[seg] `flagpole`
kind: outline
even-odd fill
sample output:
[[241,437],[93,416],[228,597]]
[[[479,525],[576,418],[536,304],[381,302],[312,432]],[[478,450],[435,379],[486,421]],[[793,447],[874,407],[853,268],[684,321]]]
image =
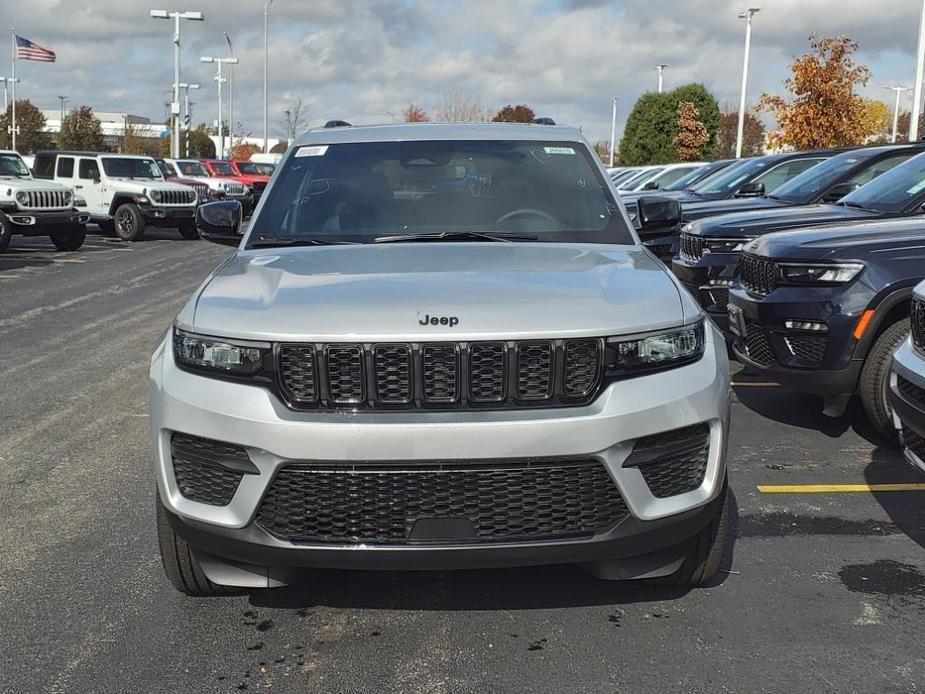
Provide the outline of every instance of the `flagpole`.
[[12,111],[11,124],[12,150],[16,151],[17,130],[16,121],[16,51],[15,28],[11,26],[11,47],[12,69]]

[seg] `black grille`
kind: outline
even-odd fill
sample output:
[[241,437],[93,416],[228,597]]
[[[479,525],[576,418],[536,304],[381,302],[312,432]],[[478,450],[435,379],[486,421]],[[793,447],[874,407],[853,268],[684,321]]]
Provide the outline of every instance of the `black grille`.
[[903,425],[902,432],[903,442],[906,448],[914,454],[920,460],[925,462],[925,439],[909,428]]
[[586,339],[510,342],[436,343],[359,345],[281,344],[276,352],[280,385],[287,402],[295,408],[328,407],[427,407],[432,408],[579,405],[593,398],[601,383],[603,341],[595,338]]
[[452,541],[468,543],[536,540],[588,536],[608,530],[625,517],[628,511],[607,470],[597,460],[549,463],[391,465],[325,466],[294,464],[282,468],[274,478],[258,510],[256,520],[268,532],[281,539],[299,542],[393,544],[442,541],[417,539],[413,531],[416,522],[447,518],[472,525],[470,534]]
[[746,326],[746,335],[744,341],[745,355],[760,366],[768,366],[772,364],[776,361],[773,351],[768,340],[767,334],[763,327],[754,323],[749,322]]
[[702,258],[705,245],[703,236],[682,233],[680,237],[680,254],[685,260],[692,261],[697,261]]
[[62,189],[63,190],[26,191],[26,201],[23,205],[23,207],[34,209],[63,208],[70,207],[72,202],[70,191]]
[[911,309],[911,332],[914,345],[920,350],[925,352],[925,301],[917,298],[913,298]]
[[633,454],[655,453],[657,457],[638,466],[653,495],[658,498],[664,498],[693,491],[702,484],[708,463],[710,438],[708,424],[699,424],[638,440],[633,448]]
[[901,376],[897,376],[897,389],[902,397],[907,401],[925,410],[925,390],[911,382]]
[[793,355],[799,360],[806,363],[808,365],[817,366],[822,363],[826,351],[828,340],[827,336],[788,336],[785,339],[787,345]]
[[178,489],[185,498],[198,502],[216,506],[225,506],[230,503],[244,474],[240,469],[236,470],[226,466],[227,461],[240,466],[252,466],[244,448],[225,443],[184,434],[174,433],[171,438],[171,449],[174,475]]
[[165,190],[152,191],[152,198],[156,203],[166,205],[189,205],[196,202],[196,193],[192,190],[182,190],[169,189]]
[[750,292],[757,295],[768,295],[776,288],[776,284],[778,271],[775,263],[767,259],[745,254],[739,260],[739,271],[740,281],[743,287]]

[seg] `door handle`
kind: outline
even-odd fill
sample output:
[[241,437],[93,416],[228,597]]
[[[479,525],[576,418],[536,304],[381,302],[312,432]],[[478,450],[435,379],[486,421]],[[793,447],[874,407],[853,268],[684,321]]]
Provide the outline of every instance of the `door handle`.
[[74,188],[77,189],[83,189],[83,186],[81,185],[75,185]]

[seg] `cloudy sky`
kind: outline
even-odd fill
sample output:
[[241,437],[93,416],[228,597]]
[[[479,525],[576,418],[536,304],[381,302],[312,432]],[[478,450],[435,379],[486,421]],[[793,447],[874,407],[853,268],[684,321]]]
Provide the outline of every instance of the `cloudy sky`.
[[[609,138],[611,94],[620,97],[621,121],[639,94],[656,86],[655,63],[667,63],[666,88],[688,81],[703,81],[722,103],[737,103],[745,24],[735,16],[747,3],[724,0],[275,0],[271,8],[270,83],[270,136],[282,134],[278,119],[291,100],[300,96],[310,105],[309,125],[337,117],[360,123],[392,121],[411,101],[431,111],[445,93],[455,90],[478,95],[489,106],[528,102],[540,114],[582,127],[590,140]],[[57,95],[70,95],[69,105],[88,104],[98,111],[128,112],[161,120],[172,75],[172,23],[148,17],[151,8],[202,10],[205,23],[183,22],[183,80],[204,85],[194,97],[194,121],[213,119],[216,107],[214,67],[197,62],[200,55],[227,55],[222,31],[230,33],[241,61],[235,72],[236,119],[255,134],[262,134],[262,0],[173,0],[167,6],[152,0],[3,0],[0,15],[22,35],[57,52],[57,64],[20,62],[19,94],[44,108],[58,108]],[[890,100],[884,85],[913,83],[919,0],[750,0],[753,6],[765,6],[754,22],[750,101],[764,90],[777,91],[791,59],[805,50],[810,33],[848,35],[861,43],[860,57],[874,72],[866,93]],[[0,59],[0,74],[8,74],[8,59]]]

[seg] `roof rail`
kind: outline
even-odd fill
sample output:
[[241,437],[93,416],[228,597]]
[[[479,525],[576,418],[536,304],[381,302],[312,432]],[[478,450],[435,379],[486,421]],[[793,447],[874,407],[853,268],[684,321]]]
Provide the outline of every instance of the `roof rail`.
[[326,128],[348,127],[352,127],[352,125],[344,120],[336,119],[334,120],[330,120],[325,123],[323,127]]

